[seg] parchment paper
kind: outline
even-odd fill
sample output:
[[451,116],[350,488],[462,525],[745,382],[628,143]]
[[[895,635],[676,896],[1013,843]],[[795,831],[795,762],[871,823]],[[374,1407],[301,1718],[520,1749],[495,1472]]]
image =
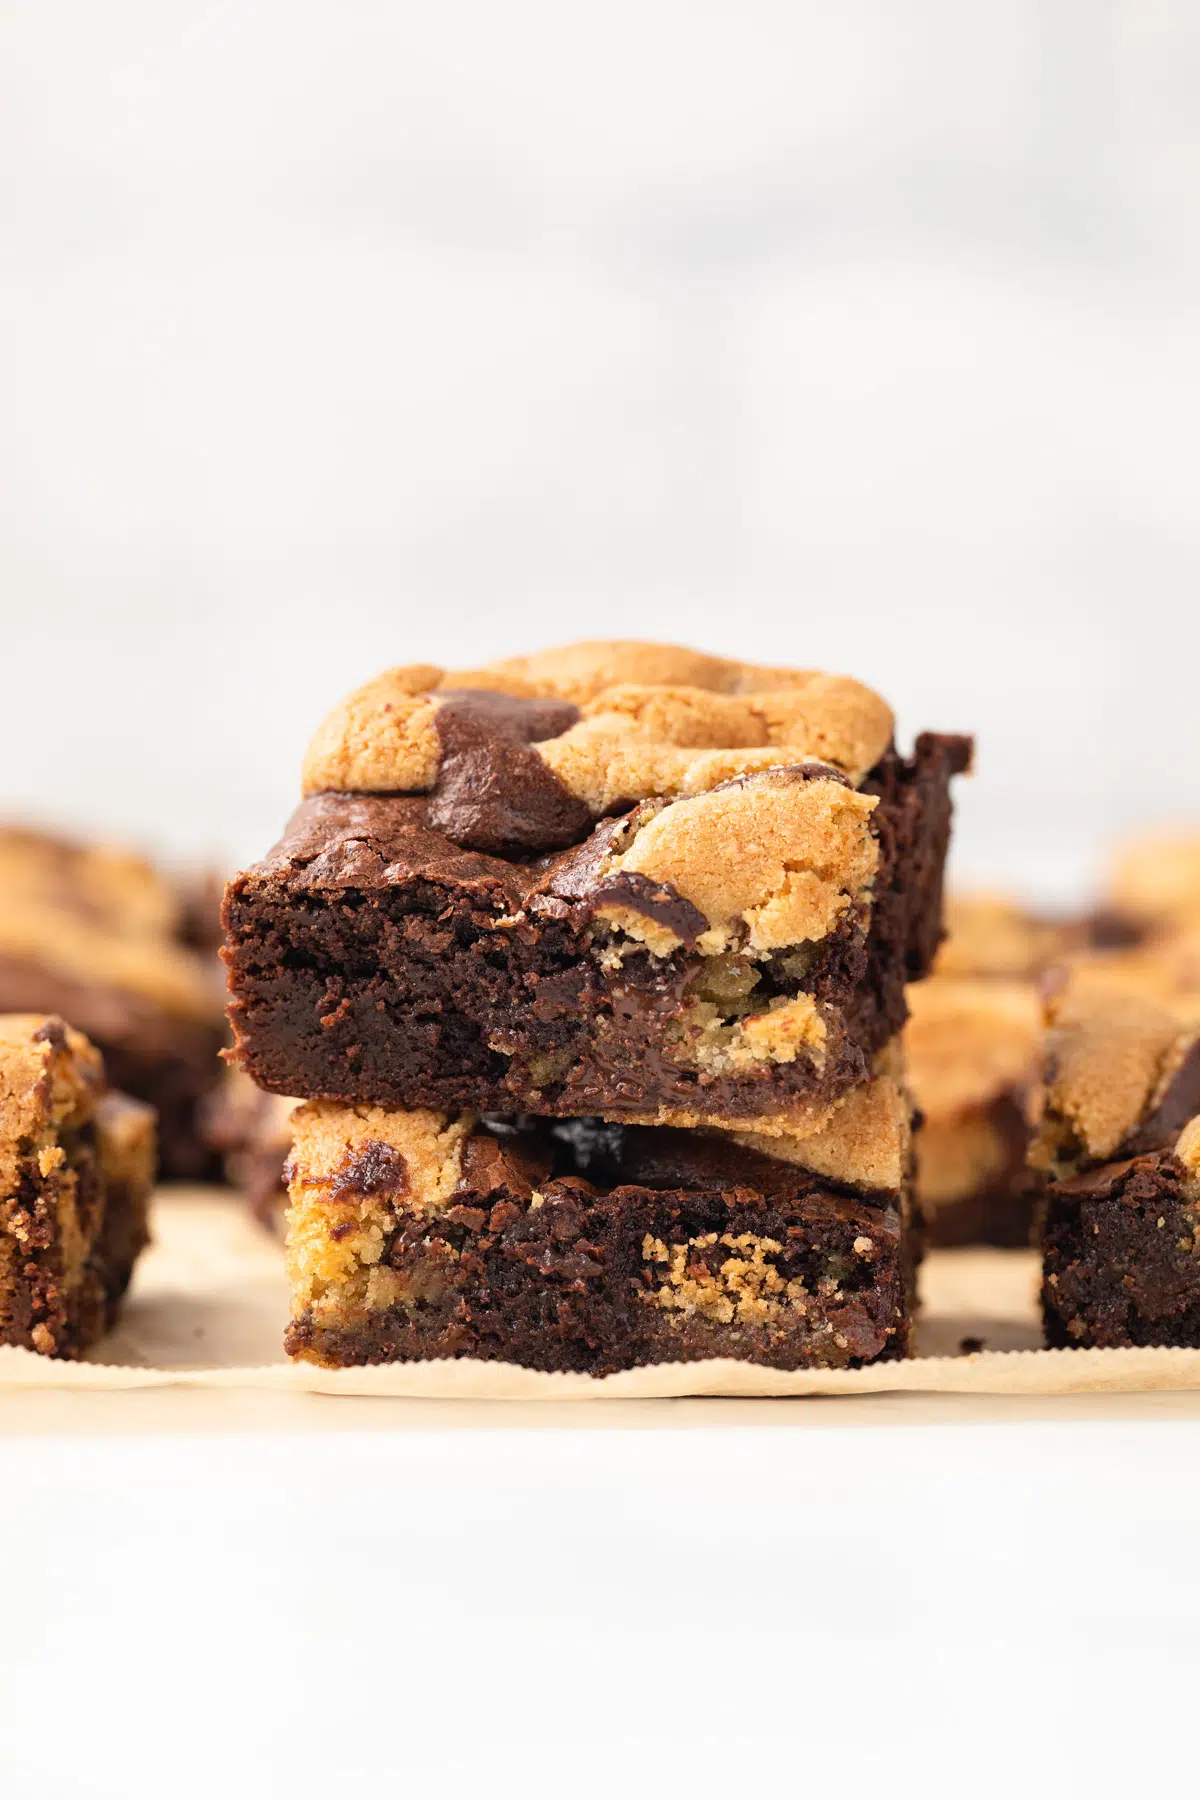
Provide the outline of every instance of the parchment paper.
[[171,1189],[159,1196],[153,1213],[154,1244],[141,1261],[119,1325],[82,1363],[57,1362],[20,1349],[0,1348],[0,1388],[127,1390],[176,1386],[449,1399],[588,1400],[645,1397],[859,1395],[902,1392],[1044,1395],[1200,1390],[1200,1350],[1047,1351],[1039,1348],[1036,1258],[1028,1252],[970,1250],[932,1253],[922,1269],[923,1306],[917,1359],[853,1371],[784,1373],[726,1360],[649,1368],[598,1379],[572,1374],[549,1375],[496,1363],[457,1361],[329,1371],[287,1361],[280,1348],[288,1297],[279,1246],[255,1223],[238,1197],[219,1189]]

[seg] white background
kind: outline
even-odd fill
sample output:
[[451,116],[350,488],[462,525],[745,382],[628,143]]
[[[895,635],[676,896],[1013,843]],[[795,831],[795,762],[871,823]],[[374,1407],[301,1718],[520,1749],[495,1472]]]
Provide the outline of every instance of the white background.
[[[1200,600],[1197,418],[1200,414],[1200,11],[1181,0],[431,0],[0,0],[0,809],[136,838],[179,856],[254,857],[283,823],[309,729],[346,687],[396,660],[468,662],[583,635],[643,635],[859,673],[892,698],[903,725],[976,729],[981,773],[960,807],[959,871],[1064,899],[1084,892],[1110,834],[1136,821],[1196,815]],[[1197,1422],[1161,1409],[937,1426],[774,1403],[769,1431],[690,1411],[691,1430],[383,1431],[315,1436],[10,1436],[0,1447],[0,1788],[5,1800],[389,1793],[1052,1795],[1058,1800],[1195,1787]]]
[[0,808],[242,861],[264,852],[293,803],[300,750],[317,718],[349,686],[396,660],[467,662],[582,635],[640,634],[856,672],[891,697],[907,733],[927,725],[977,730],[980,777],[961,803],[960,872],[1066,897],[1083,891],[1113,830],[1196,812],[1200,557],[1196,424],[1200,411],[1200,12],[1181,0],[615,0],[601,8],[566,0],[170,0],[16,0],[0,9],[0,589],[4,611]]
[[823,1428],[825,1402],[767,1403],[774,1424],[712,1429],[713,1406],[676,1408],[678,1428],[606,1429],[589,1406],[578,1429],[386,1431],[334,1435],[18,1440],[2,1444],[4,1630],[0,1638],[0,1768],[6,1800],[294,1800],[297,1795],[596,1797],[897,1795],[903,1800],[1098,1800],[1195,1792],[1197,1439],[1195,1422],[1095,1423],[1084,1399],[1071,1422],[913,1425],[900,1403],[884,1416]]

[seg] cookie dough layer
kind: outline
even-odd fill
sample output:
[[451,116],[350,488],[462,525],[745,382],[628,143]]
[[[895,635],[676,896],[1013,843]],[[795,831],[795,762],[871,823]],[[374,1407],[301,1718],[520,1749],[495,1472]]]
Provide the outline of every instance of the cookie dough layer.
[[844,1093],[861,1082],[905,1018],[904,984],[927,973],[940,933],[942,869],[950,826],[949,779],[967,763],[966,739],[922,736],[910,760],[888,748],[858,791],[826,767],[775,768],[674,803],[647,802],[595,826],[578,846],[530,860],[468,851],[434,823],[432,802],[419,796],[322,794],[302,804],[272,855],[229,885],[225,906],[231,1018],[239,1060],[258,1085],[275,1093],[396,1106],[615,1116],[677,1126],[717,1123],[765,1132],[815,1128]]
[[1131,1345],[1200,1346],[1200,1034],[1177,1014],[1132,996],[1069,991],[1052,1002],[1043,1122],[1031,1152],[1031,1163],[1042,1173],[1043,1311],[1047,1341],[1054,1346],[1117,1347]]
[[[723,1135],[602,1124],[597,1120],[520,1121],[312,1103],[295,1114],[287,1251],[294,1306],[285,1344],[292,1355],[328,1366],[466,1356],[600,1375],[650,1363],[728,1356],[780,1368],[853,1367],[906,1354],[909,1343],[913,1282],[906,1178],[895,1188],[853,1187],[805,1165],[802,1146],[790,1145],[788,1161],[751,1150]],[[883,1093],[881,1111],[891,1119],[891,1094]]]
[[154,1119],[150,1108],[106,1090],[103,1062],[87,1040],[54,1017],[10,1015],[0,1018],[0,1342],[59,1357],[77,1357],[111,1325],[138,1253],[147,1241],[146,1209],[155,1169]]

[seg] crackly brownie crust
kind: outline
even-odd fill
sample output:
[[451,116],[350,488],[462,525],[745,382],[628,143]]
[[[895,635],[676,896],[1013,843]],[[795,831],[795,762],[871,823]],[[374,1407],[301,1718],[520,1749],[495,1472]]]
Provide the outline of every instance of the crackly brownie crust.
[[1200,1034],[1195,1023],[1142,997],[1076,985],[1051,996],[1043,1119],[1029,1158],[1042,1177],[1043,1312],[1048,1343],[1058,1346],[1118,1347],[1124,1345],[1200,1346]]
[[[296,1113],[287,1249],[295,1309],[285,1342],[293,1356],[331,1365],[467,1356],[599,1375],[651,1363],[728,1356],[781,1368],[852,1367],[905,1354],[910,1341],[913,1241],[907,1225],[907,1183],[896,1189],[857,1189],[803,1165],[754,1152],[722,1135],[575,1121],[489,1120],[313,1103]],[[907,1122],[885,1104],[880,1134],[894,1138],[891,1166],[897,1177],[907,1160]]]
[[0,1342],[60,1357],[79,1356],[111,1325],[137,1256],[147,1240],[146,1209],[154,1173],[154,1120],[150,1108],[106,1089],[103,1063],[88,1041],[54,1017],[11,1015],[0,1018]]
[[762,769],[678,800],[655,799],[587,827],[583,841],[544,855],[492,855],[455,841],[443,796],[321,793],[302,804],[272,855],[229,885],[225,906],[231,1018],[240,1062],[263,1089],[330,1099],[575,1116],[596,1113],[682,1126],[713,1122],[762,1130],[811,1129],[868,1069],[905,1018],[903,984],[926,973],[939,937],[942,869],[950,825],[949,778],[967,764],[967,740],[924,736],[909,760],[887,747],[858,788],[828,764]]
[[198,1178],[216,1172],[215,1161],[196,1130],[196,1104],[219,1077],[223,1033],[220,986],[213,969],[180,941],[184,910],[181,892],[139,857],[27,830],[0,828],[0,1012],[40,1012],[64,1017],[102,1049],[111,1082],[156,1108],[163,1174],[170,1178]]

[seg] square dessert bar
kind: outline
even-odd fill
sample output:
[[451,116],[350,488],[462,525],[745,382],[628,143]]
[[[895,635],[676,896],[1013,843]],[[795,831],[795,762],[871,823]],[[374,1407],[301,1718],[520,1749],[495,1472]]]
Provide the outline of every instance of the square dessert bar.
[[1031,1132],[1026,1118],[1028,1095],[1036,1082],[1043,1013],[1036,986],[1030,981],[958,978],[936,974],[910,991],[905,1047],[910,1089],[921,1119],[916,1139],[917,1174],[916,1189],[930,1243],[941,1247],[983,1242],[1003,1247],[1027,1247],[1033,1222],[1033,1194],[1025,1163]]
[[950,825],[949,778],[969,762],[968,739],[926,735],[906,759],[892,745],[892,715],[878,697],[850,679],[760,668],[648,644],[591,644],[452,676],[433,668],[395,669],[349,698],[319,730],[307,757],[304,801],[271,855],[229,884],[225,905],[231,1019],[240,1063],[265,1090],[395,1107],[617,1117],[640,1123],[809,1131],[859,1082],[905,1018],[904,984],[926,974],[940,937],[942,870]]
[[103,1062],[88,1041],[54,1017],[11,1015],[0,1018],[0,1342],[66,1358],[80,1354],[112,1323],[138,1254],[147,1241],[146,1212],[156,1159],[152,1109],[106,1089]]
[[285,1346],[296,1357],[331,1366],[467,1356],[600,1375],[645,1364],[730,1357],[784,1369],[856,1367],[907,1353],[913,1298],[913,1243],[908,1224],[909,1106],[898,1084],[883,1076],[847,1098],[828,1127],[806,1139],[605,1124],[597,1120],[531,1121],[309,1102],[295,1114],[287,1252],[294,1306]]
[[210,964],[180,943],[184,909],[182,896],[143,859],[26,830],[0,829],[0,1012],[52,1013],[66,1018],[100,1047],[111,1083],[153,1106],[158,1116],[162,1172],[169,1178],[197,1178],[214,1171],[215,1159],[198,1134],[196,1104],[220,1077],[219,1051],[224,1040],[220,985]]
[[1043,1312],[1047,1342],[1054,1347],[1200,1346],[1200,1033],[1195,1022],[1133,995],[1068,990],[1051,1002],[1043,1123],[1031,1153],[1031,1163],[1042,1172]]

